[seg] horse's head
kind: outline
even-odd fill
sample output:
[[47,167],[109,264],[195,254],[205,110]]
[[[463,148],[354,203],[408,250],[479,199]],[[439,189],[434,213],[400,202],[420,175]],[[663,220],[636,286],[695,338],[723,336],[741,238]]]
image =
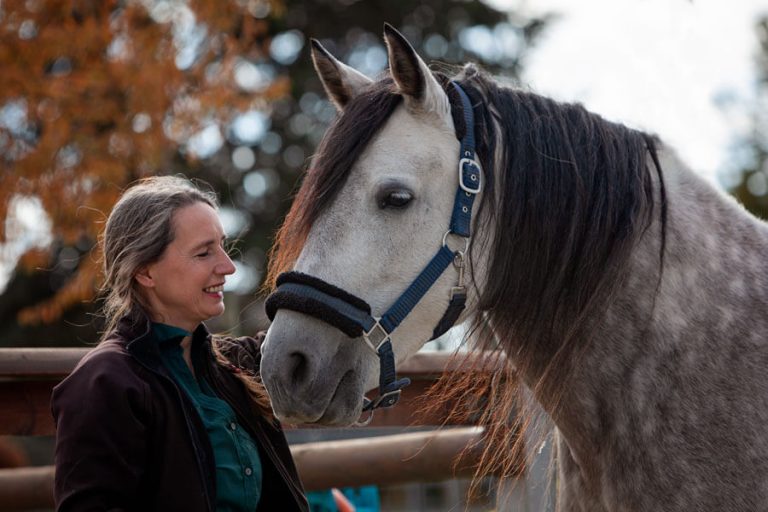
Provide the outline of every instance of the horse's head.
[[[337,60],[313,40],[312,58],[327,94],[341,113],[326,135],[279,236],[275,255],[286,262],[282,269],[311,275],[369,303],[373,317],[381,316],[420,273],[444,241],[457,194],[460,145],[446,85],[439,82],[401,34],[386,25],[385,32],[391,77],[376,83]],[[363,392],[378,385],[379,363],[375,353],[359,338],[354,338],[313,315],[288,309],[278,309],[263,346],[262,376],[278,418],[293,423],[350,424],[360,416]],[[429,339],[448,306],[452,287],[457,286],[458,270],[450,264],[391,336],[397,362],[416,352]],[[464,249],[465,240],[451,235],[445,241],[455,249]]]

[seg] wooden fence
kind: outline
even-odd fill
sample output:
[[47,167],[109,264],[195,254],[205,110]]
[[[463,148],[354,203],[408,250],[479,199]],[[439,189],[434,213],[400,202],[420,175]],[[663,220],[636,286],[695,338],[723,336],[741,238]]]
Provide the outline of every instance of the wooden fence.
[[[483,431],[478,427],[452,425],[443,429],[399,434],[372,438],[317,442],[293,445],[291,449],[304,484],[308,490],[324,489],[335,486],[358,486],[372,484],[393,484],[418,481],[439,481],[473,474],[478,461]],[[0,349],[0,435],[38,436],[55,434],[49,405],[52,388],[72,370],[89,349],[20,349]],[[444,371],[463,371],[447,354],[419,353],[400,366],[399,374],[410,378],[413,384],[405,389],[400,403],[392,409],[377,411],[370,427],[440,426],[444,424],[448,406],[428,417],[420,413],[418,399]],[[52,506],[53,467],[0,469],[0,510],[26,510]]]

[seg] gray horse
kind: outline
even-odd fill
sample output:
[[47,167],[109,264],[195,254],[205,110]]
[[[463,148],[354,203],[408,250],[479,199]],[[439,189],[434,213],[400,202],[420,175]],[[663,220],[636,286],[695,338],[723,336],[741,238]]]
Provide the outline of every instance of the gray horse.
[[[469,65],[454,79],[471,99],[484,186],[472,208],[473,222],[466,274],[468,304],[458,321],[468,321],[475,346],[505,354],[508,365],[557,426],[557,507],[565,511],[768,511],[768,227],[692,173],[657,138],[604,120],[576,105],[558,103],[534,94],[501,86]],[[375,82],[338,61],[314,41],[313,58],[322,83],[340,113],[321,144],[278,237],[270,276],[290,269],[314,276],[367,301],[374,316],[381,314],[420,272],[447,232],[458,181],[459,137],[466,131],[461,104],[449,79],[427,67],[400,33],[385,26],[390,75]],[[263,378],[278,417],[287,422],[347,426],[359,418],[363,392],[377,386],[378,362],[365,344],[312,315],[280,308],[263,345]],[[414,353],[431,336],[457,284],[457,269],[449,266],[390,337],[398,363]],[[509,420],[510,410],[520,410],[519,390],[510,378],[504,386],[484,387],[482,423],[492,430],[502,424],[520,427],[526,419]],[[492,460],[503,466],[512,454],[512,437],[493,436]],[[452,386],[470,398],[478,386]]]

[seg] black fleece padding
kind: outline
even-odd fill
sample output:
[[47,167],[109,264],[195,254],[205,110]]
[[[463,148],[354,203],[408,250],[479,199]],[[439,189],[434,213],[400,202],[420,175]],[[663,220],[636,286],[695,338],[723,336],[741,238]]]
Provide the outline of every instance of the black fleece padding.
[[280,274],[276,280],[276,286],[278,287],[282,284],[290,282],[300,284],[308,285],[328,295],[338,298],[351,305],[370,314],[371,310],[370,306],[363,300],[351,294],[316,277],[299,272],[293,271]]
[[[348,336],[354,338],[361,336],[363,334],[363,330],[361,326],[338,312],[337,310],[322,302],[292,293],[278,290],[269,295],[265,303],[266,313],[270,320],[273,320],[276,313],[279,309],[287,309],[312,316],[335,327]],[[328,293],[327,289],[317,288],[324,292]],[[300,284],[310,284],[306,280]],[[371,312],[369,306],[367,311]]]

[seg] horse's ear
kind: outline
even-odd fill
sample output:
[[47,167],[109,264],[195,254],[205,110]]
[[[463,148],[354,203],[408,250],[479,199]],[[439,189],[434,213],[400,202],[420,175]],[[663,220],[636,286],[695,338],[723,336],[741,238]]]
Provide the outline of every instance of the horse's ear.
[[339,110],[343,109],[347,103],[372,81],[367,77],[336,59],[315,39],[311,39],[311,54],[314,66],[329,98]]
[[442,117],[450,118],[450,104],[446,94],[425,63],[402,34],[389,24],[384,23],[384,36],[388,51],[390,72],[401,94],[405,97],[406,104],[410,110],[433,112]]

